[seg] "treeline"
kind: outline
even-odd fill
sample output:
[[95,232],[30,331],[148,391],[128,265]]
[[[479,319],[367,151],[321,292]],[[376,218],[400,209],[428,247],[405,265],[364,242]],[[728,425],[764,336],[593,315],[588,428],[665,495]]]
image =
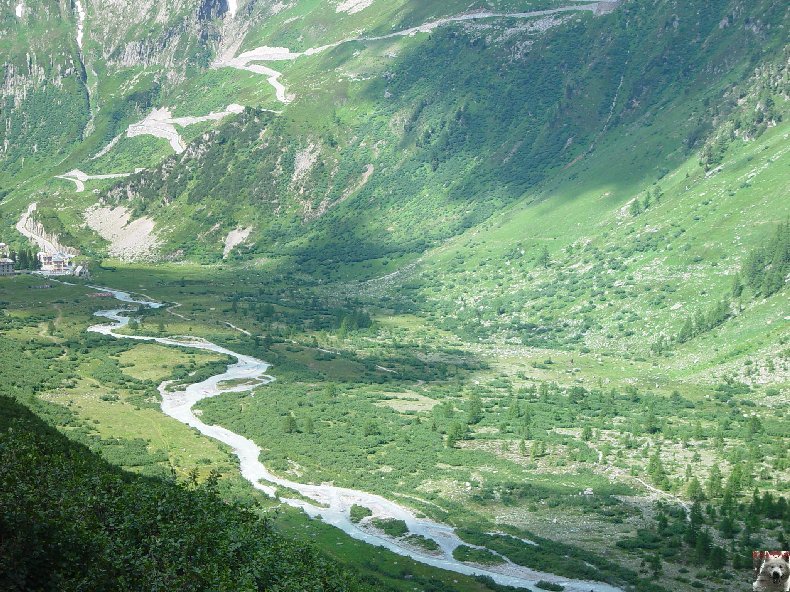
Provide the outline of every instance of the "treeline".
[[216,473],[199,485],[194,474],[187,483],[146,478],[126,473],[58,433],[14,400],[0,396],[0,589],[36,591],[112,590],[116,591],[149,590],[284,591],[340,591],[365,589],[356,580],[310,546],[286,540],[255,512],[226,502],[218,497]]
[[755,296],[768,297],[780,291],[785,285],[790,269],[790,224],[784,223],[779,225],[774,235],[763,244],[750,252],[743,263],[740,273],[736,276],[733,286],[733,293],[734,297],[740,297],[744,288],[748,288]]
[[[628,589],[638,592],[667,592],[665,588],[658,583],[643,577],[631,567],[624,567],[604,556],[600,556],[585,549],[575,547],[528,532],[520,531],[518,537],[513,535],[481,532],[481,528],[461,528],[458,532],[465,542],[486,547],[506,557],[515,564],[578,579],[613,582],[619,585],[628,584]],[[556,589],[544,586],[536,586],[541,589],[552,590]],[[524,541],[520,536],[527,536],[532,543]]]
[[780,548],[787,548],[786,535],[780,526],[790,520],[790,507],[784,497],[774,495],[769,492],[760,493],[755,490],[750,501],[740,502],[726,492],[717,504],[710,503],[704,505],[697,499],[688,511],[658,501],[655,507],[655,521],[638,530],[634,536],[619,540],[616,546],[641,556],[656,578],[664,573],[663,565],[664,561],[678,562],[699,568],[708,567],[713,579],[727,579],[726,569],[743,570],[752,567],[751,549],[763,548],[769,543],[761,538],[760,531],[778,525]]
[[643,200],[636,198],[633,200],[629,209],[631,216],[635,217],[650,208],[653,203],[658,204],[663,196],[663,192],[659,186],[655,186],[652,191],[650,190],[646,191]]
[[279,327],[288,333],[289,328],[299,326],[306,328],[334,333],[342,338],[355,331],[370,328],[373,324],[373,320],[369,313],[356,301],[348,300],[341,306],[330,306],[313,297],[306,303],[301,304],[297,307],[289,307],[282,304],[276,306],[266,299],[276,298],[281,302],[286,301],[282,294],[277,296],[260,291],[257,295],[252,292],[241,292],[233,294],[230,298],[231,307],[222,311],[249,317],[263,325],[267,332],[276,334]]
[[704,311],[698,311],[693,317],[688,317],[677,335],[676,340],[679,343],[685,343],[694,337],[711,330],[724,323],[730,317],[730,304],[727,299],[723,299],[706,312]]
[[743,84],[734,85],[725,93],[724,97],[708,109],[709,120],[702,122],[687,139],[687,145],[691,146],[697,143],[699,136],[707,132],[714,117],[725,120],[716,133],[708,137],[700,153],[700,164],[706,172],[721,164],[730,145],[737,139],[752,140],[758,138],[770,127],[782,121],[785,114],[781,100],[786,82],[788,49],[784,47],[781,51],[775,53],[780,57],[772,63],[762,63]]
[[[738,299],[746,296],[747,289],[753,298],[766,298],[775,294],[783,289],[790,274],[790,223],[781,223],[773,235],[761,245],[750,251],[734,278],[731,293],[731,297]],[[675,341],[682,344],[721,325],[731,316],[730,296],[726,296],[706,311],[697,311],[693,317],[688,316],[675,337]],[[650,348],[653,353],[660,354],[671,347],[670,339],[660,335]]]

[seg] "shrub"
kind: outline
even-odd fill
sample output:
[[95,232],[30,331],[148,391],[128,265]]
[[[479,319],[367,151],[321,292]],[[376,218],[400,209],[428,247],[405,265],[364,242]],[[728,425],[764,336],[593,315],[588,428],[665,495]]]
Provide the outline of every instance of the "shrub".
[[354,504],[350,510],[350,517],[351,521],[355,523],[359,523],[363,519],[372,515],[372,511],[366,507]]

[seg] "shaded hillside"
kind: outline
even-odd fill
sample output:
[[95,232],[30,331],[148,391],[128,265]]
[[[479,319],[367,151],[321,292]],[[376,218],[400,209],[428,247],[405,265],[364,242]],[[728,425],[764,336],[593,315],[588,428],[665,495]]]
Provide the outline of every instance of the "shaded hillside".
[[6,590],[225,590],[332,591],[361,589],[354,580],[308,546],[288,541],[273,531],[254,511],[225,503],[217,496],[212,478],[199,486],[160,481],[134,476],[108,464],[86,448],[67,439],[12,399],[0,396],[0,587]]
[[[783,39],[778,24],[786,21],[786,9],[775,1],[746,5],[739,2],[705,3],[694,10],[667,2],[652,4],[628,2],[606,17],[582,13],[532,21],[494,19],[439,28],[423,41],[353,42],[295,63],[285,75],[299,98],[281,117],[249,117],[198,140],[193,149],[111,192],[110,201],[132,197],[130,205],[162,221],[170,250],[211,259],[220,255],[223,236],[235,226],[254,228],[242,254],[292,255],[305,264],[383,259],[418,253],[484,221],[510,204],[534,194],[537,186],[582,170],[587,160],[604,158],[611,147],[639,138],[629,173],[650,182],[669,173],[700,150],[728,112],[713,99],[744,84],[759,63],[774,64]],[[189,240],[197,234],[214,244],[207,249]]]

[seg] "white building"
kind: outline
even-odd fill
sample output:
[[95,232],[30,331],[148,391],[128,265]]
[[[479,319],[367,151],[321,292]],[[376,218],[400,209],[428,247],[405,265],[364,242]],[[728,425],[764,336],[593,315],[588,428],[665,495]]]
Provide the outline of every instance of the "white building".
[[54,253],[40,252],[37,256],[41,264],[41,271],[52,274],[70,274],[73,272],[71,260],[71,256],[63,253]]
[[74,276],[86,279],[90,279],[90,273],[86,265],[78,265],[73,271]]

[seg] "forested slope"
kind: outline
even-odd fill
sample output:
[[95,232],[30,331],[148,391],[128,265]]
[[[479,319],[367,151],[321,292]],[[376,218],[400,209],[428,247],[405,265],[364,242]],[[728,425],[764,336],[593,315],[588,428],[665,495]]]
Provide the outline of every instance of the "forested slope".
[[[773,69],[779,76],[770,94],[780,104],[785,90],[780,23],[787,21],[786,8],[775,2],[725,2],[692,4],[626,2],[609,15],[576,14],[525,22],[503,18],[437,28],[427,39],[400,41],[355,42],[294,62],[284,76],[298,97],[283,115],[247,116],[197,140],[191,149],[109,191],[108,201],[131,205],[160,221],[166,241],[163,254],[218,258],[225,234],[235,226],[253,229],[239,256],[292,256],[306,265],[375,260],[416,254],[484,221],[514,202],[538,199],[549,182],[585,172],[588,161],[604,162],[609,154],[630,147],[630,159],[611,171],[614,184],[653,183],[700,152],[710,168],[721,149],[726,117],[756,71]],[[744,128],[764,128],[781,120],[782,104],[759,107],[756,99],[751,120],[743,122]],[[624,203],[630,196],[619,194],[611,201]],[[724,95],[735,97],[724,103],[715,99]],[[202,244],[189,240],[198,233]]]
[[213,478],[201,484],[159,480],[133,475],[110,465],[85,447],[66,438],[13,399],[0,396],[0,586],[5,590],[222,590],[333,591],[366,589],[310,546],[286,540],[252,509],[229,504],[218,497]]

